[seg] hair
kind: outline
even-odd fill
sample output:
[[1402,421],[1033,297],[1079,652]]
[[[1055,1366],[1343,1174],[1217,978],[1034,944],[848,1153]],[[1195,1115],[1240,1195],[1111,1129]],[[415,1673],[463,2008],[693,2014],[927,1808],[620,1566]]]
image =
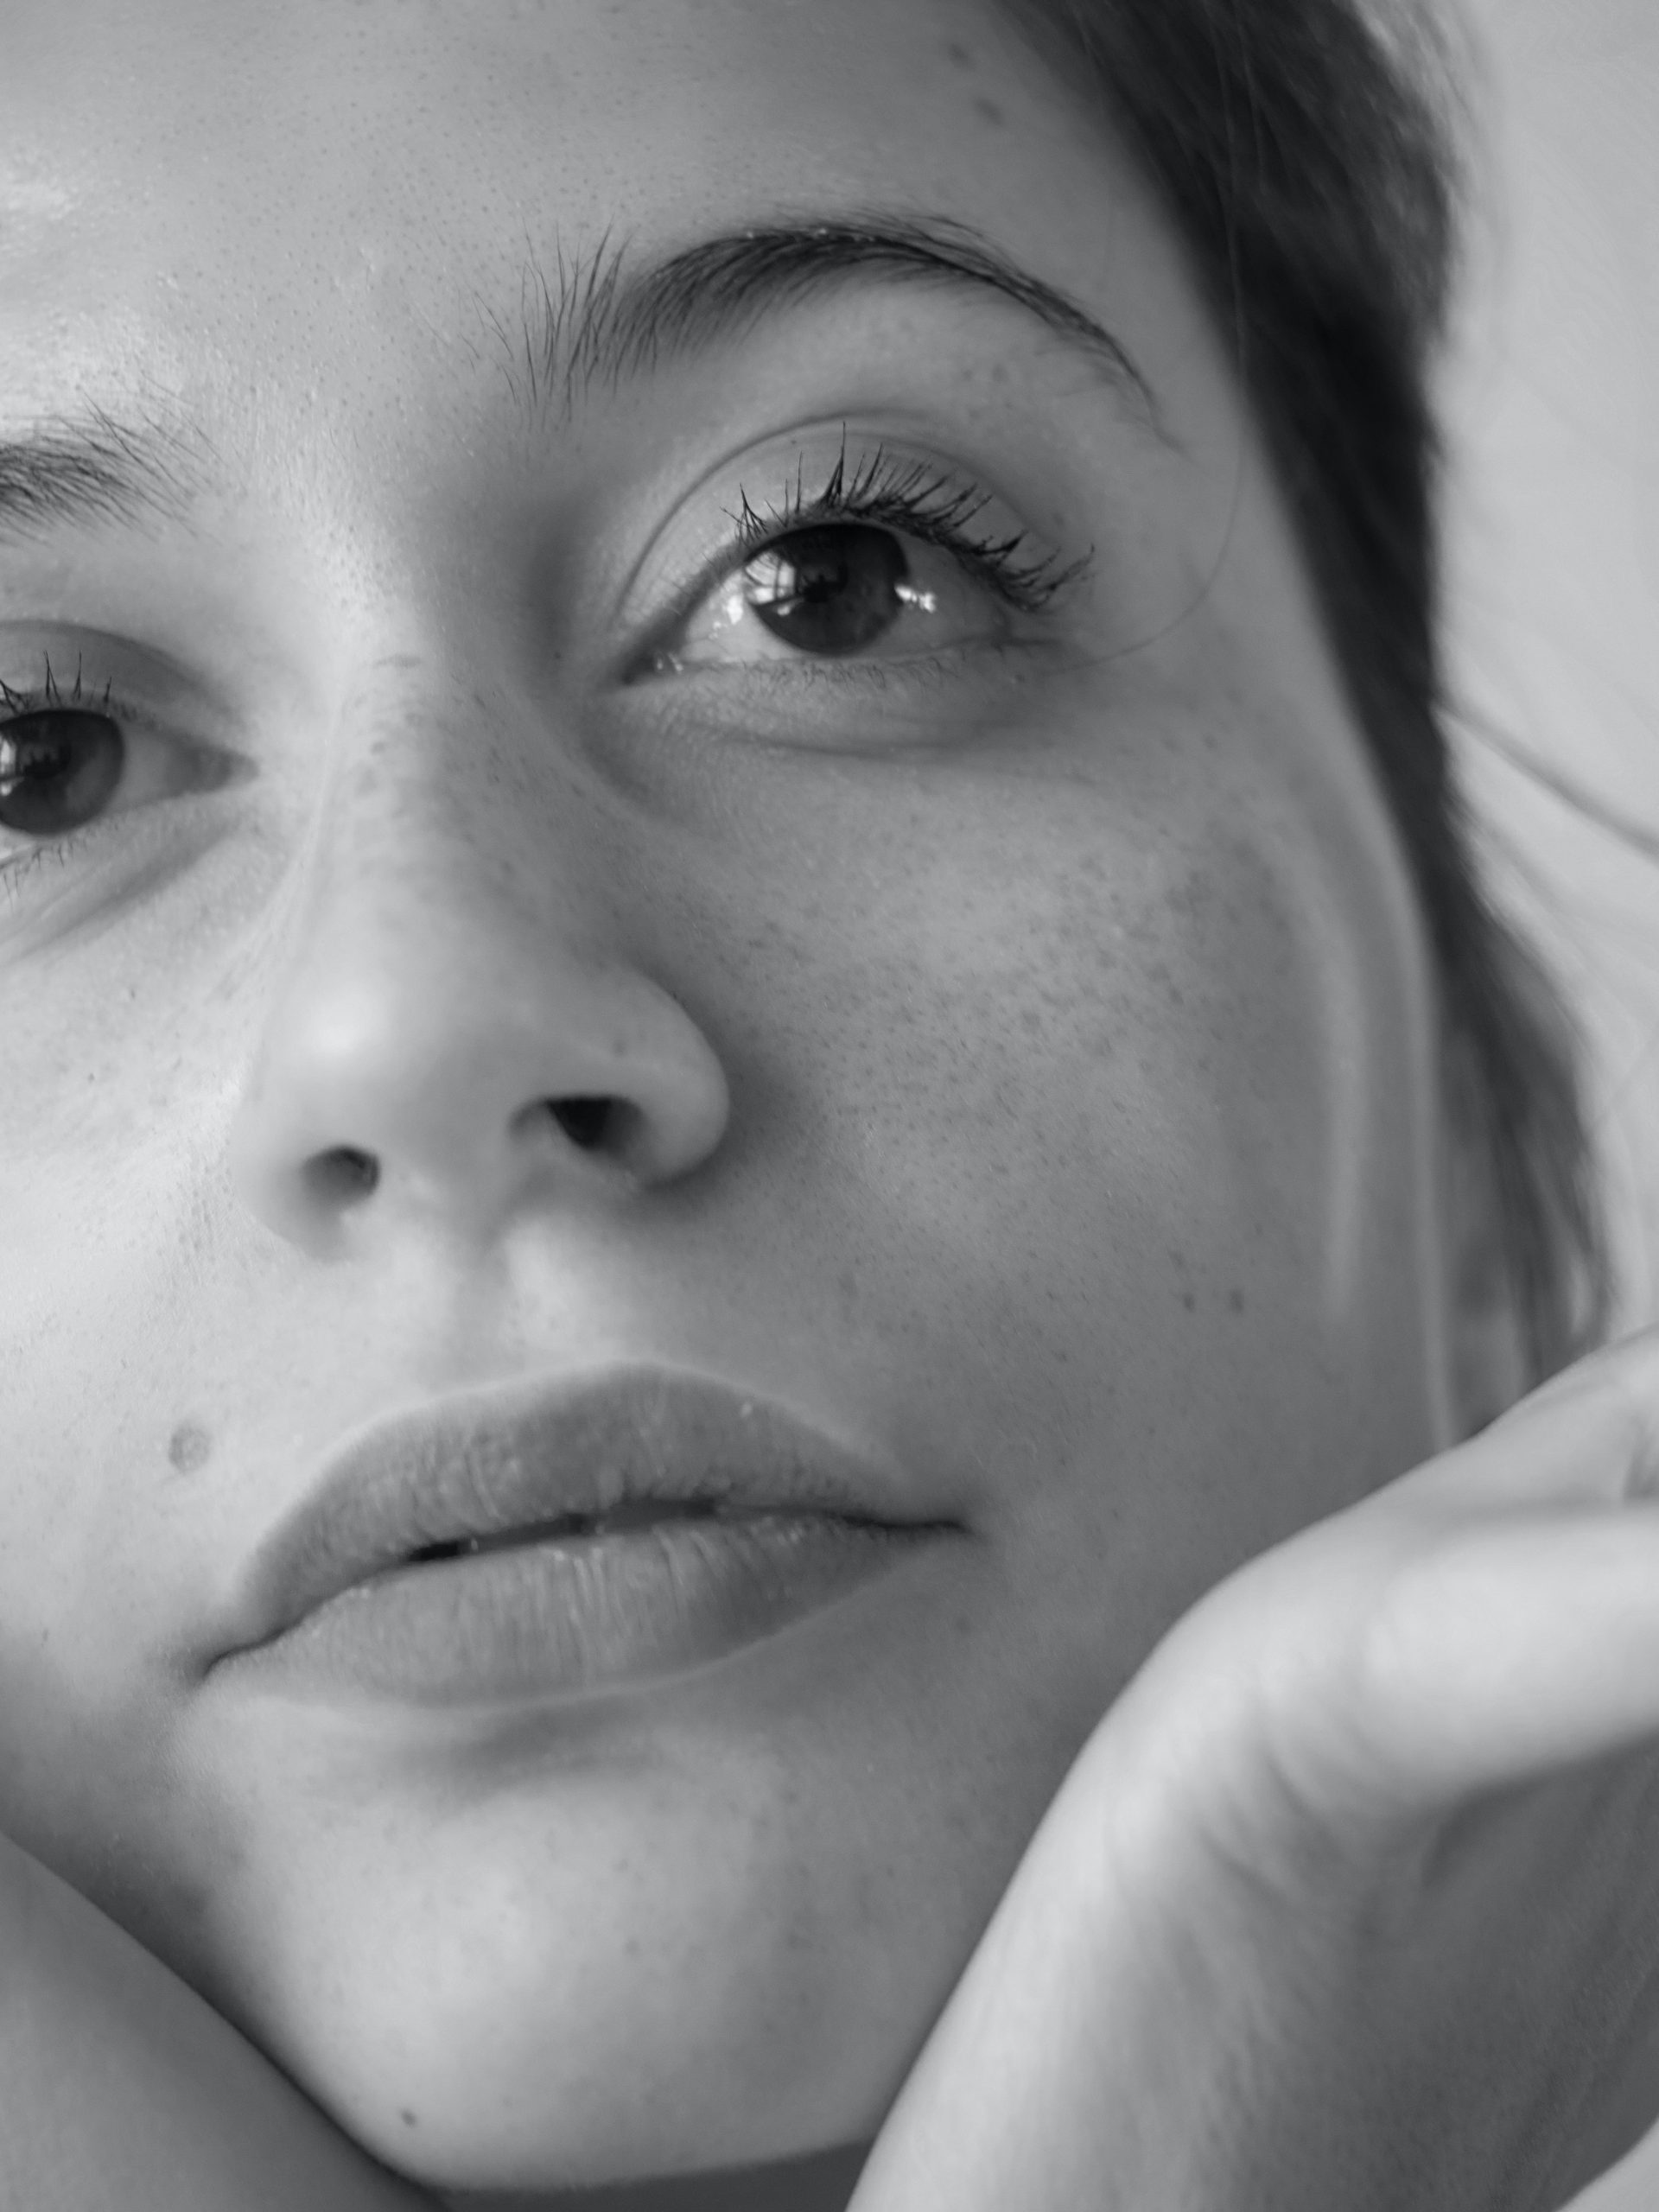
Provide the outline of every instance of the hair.
[[1280,479],[1350,699],[1370,749],[1425,916],[1440,1003],[1444,1109],[1484,1140],[1493,1172],[1503,1265],[1519,1319],[1530,1389],[1606,1338],[1614,1306],[1615,1274],[1584,1100],[1584,1033],[1546,965],[1493,906],[1473,850],[1468,811],[1450,753],[1441,658],[1439,516],[1443,448],[1428,390],[1456,277],[1464,168],[1452,54],[1424,0],[1001,0],[1018,32],[1114,122],[1173,218]]

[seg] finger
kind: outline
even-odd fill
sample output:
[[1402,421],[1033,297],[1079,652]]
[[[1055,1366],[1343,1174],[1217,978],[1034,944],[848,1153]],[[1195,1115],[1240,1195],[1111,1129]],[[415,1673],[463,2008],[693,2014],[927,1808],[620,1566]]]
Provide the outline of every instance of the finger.
[[1430,1461],[1392,1487],[1403,1503],[1414,1505],[1438,1497],[1451,1506],[1496,1507],[1580,1503],[1618,1507],[1659,1495],[1659,1328],[1649,1326],[1583,1358],[1510,1408],[1474,1438]]
[[1327,1707],[1335,1723],[1309,1738],[1305,1756],[1327,1765],[1345,1790],[1408,1814],[1442,1808],[1490,1789],[1541,1779],[1577,1764],[1659,1741],[1659,1508],[1633,1507],[1614,1515],[1480,1522],[1402,1561],[1382,1585],[1354,1643],[1350,1693]]

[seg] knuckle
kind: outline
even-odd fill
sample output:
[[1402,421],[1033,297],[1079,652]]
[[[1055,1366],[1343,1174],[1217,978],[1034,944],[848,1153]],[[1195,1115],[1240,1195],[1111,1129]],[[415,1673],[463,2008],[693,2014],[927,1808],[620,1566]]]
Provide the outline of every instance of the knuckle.
[[1356,1622],[1348,1678],[1357,1723],[1379,1749],[1414,1718],[1444,1683],[1436,1648],[1442,1614],[1445,1576],[1434,1558],[1414,1557],[1398,1562],[1379,1583],[1363,1617]]
[[1377,1581],[1363,1614],[1355,1624],[1345,1675],[1354,1760],[1369,1770],[1376,1791],[1402,1802],[1438,1795],[1452,1782],[1471,1755],[1470,1731],[1485,1708],[1484,1581],[1478,1536],[1468,1533],[1401,1555]]

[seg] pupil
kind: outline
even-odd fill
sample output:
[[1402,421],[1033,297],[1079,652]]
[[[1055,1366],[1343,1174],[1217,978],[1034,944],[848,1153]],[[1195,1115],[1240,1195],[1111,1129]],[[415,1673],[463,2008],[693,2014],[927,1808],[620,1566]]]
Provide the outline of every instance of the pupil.
[[748,604],[772,633],[806,652],[828,656],[852,652],[878,639],[904,607],[896,588],[908,579],[908,563],[891,532],[866,524],[839,524],[792,533],[762,550],[745,567]]
[[81,825],[112,792],[120,779],[122,744],[117,728],[106,716],[79,709],[52,708],[35,711],[0,723],[0,827],[28,835],[58,836]]

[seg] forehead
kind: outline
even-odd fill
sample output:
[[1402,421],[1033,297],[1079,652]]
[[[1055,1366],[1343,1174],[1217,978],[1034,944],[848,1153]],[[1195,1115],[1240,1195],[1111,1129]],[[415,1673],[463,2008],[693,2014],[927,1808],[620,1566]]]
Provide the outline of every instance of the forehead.
[[619,243],[640,256],[787,211],[836,216],[874,203],[972,223],[1035,273],[1085,298],[1147,302],[1160,252],[1136,184],[1099,129],[979,0],[838,0],[833,8],[759,0],[496,0],[480,8],[431,0],[170,0],[135,10],[113,0],[25,0],[8,10],[9,125],[0,153],[0,315],[8,415],[60,409],[69,394],[157,385],[219,429],[331,404],[367,440],[397,437],[400,409],[454,406],[471,424],[503,397],[503,368],[520,354],[525,268],[588,279]]

